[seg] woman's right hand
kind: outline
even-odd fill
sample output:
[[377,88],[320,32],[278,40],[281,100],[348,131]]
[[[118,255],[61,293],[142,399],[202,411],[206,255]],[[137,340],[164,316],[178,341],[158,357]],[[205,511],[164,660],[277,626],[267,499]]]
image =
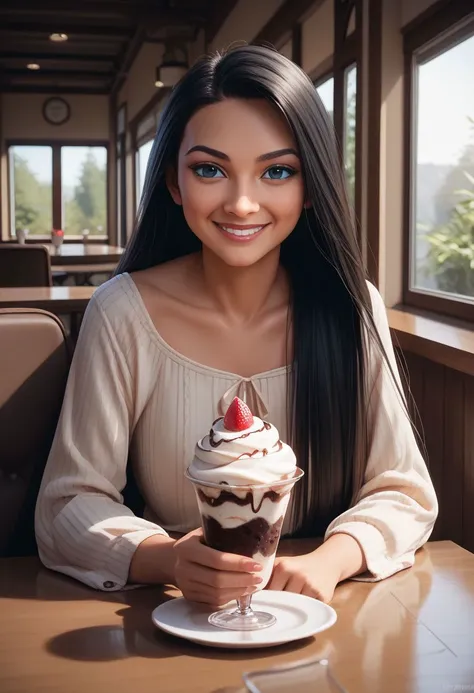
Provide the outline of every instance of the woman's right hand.
[[174,544],[175,567],[175,583],[188,600],[205,603],[215,607],[221,606],[246,594],[253,593],[261,583],[262,579],[258,574],[262,567],[251,558],[215,550],[203,544],[203,536],[202,529],[197,529],[187,534]]

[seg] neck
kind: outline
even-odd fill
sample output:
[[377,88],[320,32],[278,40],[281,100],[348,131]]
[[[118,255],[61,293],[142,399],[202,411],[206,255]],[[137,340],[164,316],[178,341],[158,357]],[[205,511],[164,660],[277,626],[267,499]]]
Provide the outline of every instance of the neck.
[[203,278],[206,290],[217,311],[224,315],[226,319],[232,322],[249,322],[256,318],[263,310],[274,307],[288,300],[288,290],[286,278],[279,262],[280,253],[278,248],[268,254],[258,262],[250,266],[242,267],[233,267],[226,264],[216,255],[204,247],[201,256]]

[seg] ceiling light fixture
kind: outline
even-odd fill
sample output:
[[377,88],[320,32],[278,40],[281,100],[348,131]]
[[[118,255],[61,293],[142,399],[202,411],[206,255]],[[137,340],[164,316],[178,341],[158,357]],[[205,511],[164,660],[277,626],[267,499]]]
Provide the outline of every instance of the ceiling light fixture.
[[155,81],[155,87],[159,88],[166,87],[171,87],[175,86],[188,70],[188,64],[187,51],[185,46],[178,44],[171,44],[167,43],[164,52],[161,64],[156,68]]
[[63,42],[67,41],[69,37],[66,33],[56,33],[56,32],[50,34],[49,39],[54,42]]
[[160,67],[158,67],[156,68],[155,77],[155,87],[160,88],[164,87],[164,84],[162,80],[161,82],[161,74]]
[[40,69],[40,65],[37,63],[28,63],[26,67],[30,70],[38,70]]

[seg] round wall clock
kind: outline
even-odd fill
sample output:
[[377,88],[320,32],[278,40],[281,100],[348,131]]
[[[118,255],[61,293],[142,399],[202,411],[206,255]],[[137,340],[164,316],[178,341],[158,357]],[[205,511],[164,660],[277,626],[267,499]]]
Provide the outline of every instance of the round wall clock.
[[68,121],[70,117],[70,107],[67,101],[60,97],[50,97],[43,103],[43,116],[48,123],[55,125],[60,125]]

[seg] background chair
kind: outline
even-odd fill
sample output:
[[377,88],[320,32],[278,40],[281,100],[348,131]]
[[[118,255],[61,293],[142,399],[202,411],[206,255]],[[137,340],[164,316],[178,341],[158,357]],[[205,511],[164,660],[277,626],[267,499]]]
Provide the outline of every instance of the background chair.
[[71,353],[62,323],[53,315],[44,311],[29,309],[0,309],[0,480],[0,556],[14,556],[31,555],[37,552],[34,531],[34,512],[37,494],[55,431],[62,403],[70,362]]
[[34,245],[6,244],[0,244],[0,286],[5,287],[43,287],[52,286],[51,264],[49,253],[46,247],[40,244]]

